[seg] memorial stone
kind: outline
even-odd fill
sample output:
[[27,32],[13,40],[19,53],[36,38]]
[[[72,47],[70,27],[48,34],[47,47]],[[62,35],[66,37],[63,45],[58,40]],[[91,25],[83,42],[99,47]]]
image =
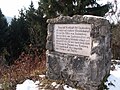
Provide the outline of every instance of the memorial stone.
[[99,85],[101,84],[104,77],[109,74],[110,70],[111,58],[111,49],[110,45],[111,35],[111,27],[109,21],[103,18],[104,17],[99,17],[84,15],[85,16],[77,15],[72,16],[74,17],[65,16],[61,16],[53,19],[49,19],[47,20],[48,24],[48,32],[46,48],[47,49],[46,54],[47,61],[46,66],[47,66],[47,70],[46,74],[49,79],[58,80],[62,80],[67,84],[73,87],[77,87],[82,88],[85,90],[97,90]]

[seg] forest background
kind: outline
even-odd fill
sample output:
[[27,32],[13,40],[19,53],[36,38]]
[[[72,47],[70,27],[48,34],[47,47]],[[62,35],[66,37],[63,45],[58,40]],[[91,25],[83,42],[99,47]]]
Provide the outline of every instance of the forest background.
[[[119,28],[120,30],[119,16],[120,16],[119,12],[116,14],[117,6],[117,1],[115,0],[114,2],[115,4],[108,3],[104,5],[101,5],[96,2],[96,0],[40,0],[38,3],[38,7],[36,10],[32,1],[31,2],[28,9],[21,9],[19,12],[19,16],[13,18],[10,24],[9,25],[2,11],[2,7],[0,10],[0,65],[1,73],[0,78],[2,78],[1,82],[5,82],[6,87],[13,87],[18,81],[22,81],[24,78],[28,77],[30,78],[37,75],[41,73],[45,73],[45,64],[46,60],[45,55],[46,47],[45,49],[46,44],[47,32],[47,25],[46,21],[51,18],[55,18],[62,15],[63,16],[84,15],[92,15],[105,17],[109,15],[109,16],[116,15],[116,18],[118,18],[117,24],[111,23],[112,33],[111,32],[112,38],[111,44],[112,52],[112,58],[116,59],[120,59],[120,33]],[[11,83],[13,84],[11,86],[10,82]]]

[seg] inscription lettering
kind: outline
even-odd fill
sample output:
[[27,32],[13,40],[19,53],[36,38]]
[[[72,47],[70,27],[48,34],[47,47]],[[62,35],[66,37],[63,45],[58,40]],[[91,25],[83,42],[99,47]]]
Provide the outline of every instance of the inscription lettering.
[[76,54],[80,55],[89,56],[91,51],[91,39],[90,35],[91,29],[91,25],[89,24],[55,24],[54,29],[54,47],[55,51],[61,52],[64,53]]

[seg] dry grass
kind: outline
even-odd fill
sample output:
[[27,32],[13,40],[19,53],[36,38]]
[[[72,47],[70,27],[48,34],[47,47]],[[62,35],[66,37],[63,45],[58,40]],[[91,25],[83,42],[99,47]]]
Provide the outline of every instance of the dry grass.
[[9,90],[14,90],[17,83],[21,83],[27,78],[35,80],[39,78],[38,75],[39,75],[45,72],[46,64],[45,66],[46,62],[45,51],[41,54],[41,56],[36,55],[38,54],[31,55],[23,53],[20,56],[13,65],[8,67],[9,66],[1,66],[0,69],[1,69],[0,72],[0,83],[3,83],[4,89],[5,90],[5,89],[8,90],[9,87]]

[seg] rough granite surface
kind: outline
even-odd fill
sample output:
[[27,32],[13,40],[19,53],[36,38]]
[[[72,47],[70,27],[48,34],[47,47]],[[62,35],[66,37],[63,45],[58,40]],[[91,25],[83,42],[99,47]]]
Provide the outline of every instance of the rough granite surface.
[[[61,16],[53,19],[49,19],[47,20],[48,24],[48,32],[46,48],[47,49],[46,53],[47,63],[46,62],[47,69],[47,73],[46,71],[47,76],[49,79],[58,80],[64,80],[66,84],[67,84],[73,87],[81,87],[85,90],[97,90],[102,81],[105,76],[105,75],[109,74],[110,70],[111,60],[111,48],[110,44],[111,38],[111,27],[109,21],[101,17],[88,16],[74,15],[73,17],[65,16]],[[54,25],[57,24],[91,24],[92,26],[91,34],[92,40],[92,46],[91,55],[89,56],[84,56],[78,55],[68,54],[57,52],[54,49],[54,40],[53,36],[54,30]],[[97,46],[94,46],[94,43],[98,43]]]

